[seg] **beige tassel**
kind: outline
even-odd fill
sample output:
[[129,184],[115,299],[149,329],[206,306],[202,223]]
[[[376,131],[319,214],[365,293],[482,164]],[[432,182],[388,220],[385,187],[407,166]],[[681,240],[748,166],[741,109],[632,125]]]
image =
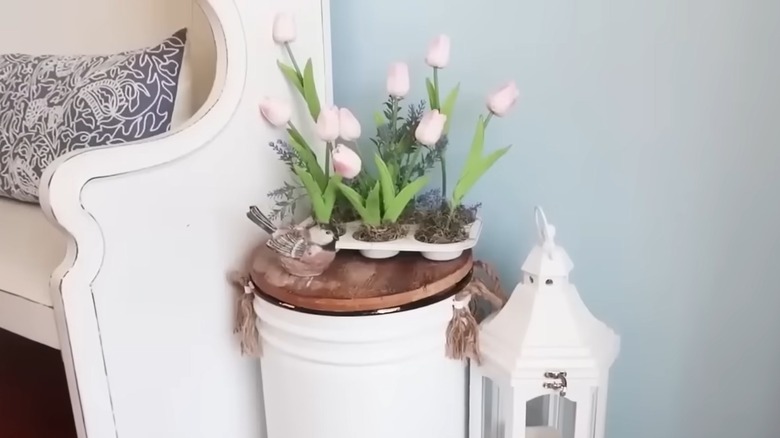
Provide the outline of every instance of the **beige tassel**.
[[493,311],[499,311],[506,303],[508,297],[501,287],[500,280],[496,272],[490,264],[480,261],[475,261],[475,270],[479,269],[489,281],[492,286],[488,287],[475,275],[462,291],[455,295],[453,306],[453,315],[448,325],[446,335],[446,351],[447,357],[458,360],[469,358],[480,365],[482,360],[479,345],[479,323],[475,317],[477,313],[476,298],[485,299],[490,305]]
[[[480,269],[490,281],[490,290],[493,296],[502,301],[502,305],[495,307],[497,309],[501,309],[508,299],[508,296],[503,288],[499,277],[496,271],[491,264],[478,260],[474,262],[475,268]],[[497,301],[491,300],[491,303],[495,305]]]
[[480,364],[481,360],[479,352],[478,324],[471,312],[469,308],[469,303],[471,299],[470,287],[468,287],[455,296],[453,304],[453,315],[448,325],[446,333],[446,353],[448,358],[459,360],[470,358]]
[[244,275],[235,272],[231,274],[231,281],[240,288],[237,301],[235,320],[234,333],[239,334],[242,355],[256,357],[260,357],[262,353],[256,321],[256,316],[253,304],[255,295],[254,292],[255,288],[250,278]]

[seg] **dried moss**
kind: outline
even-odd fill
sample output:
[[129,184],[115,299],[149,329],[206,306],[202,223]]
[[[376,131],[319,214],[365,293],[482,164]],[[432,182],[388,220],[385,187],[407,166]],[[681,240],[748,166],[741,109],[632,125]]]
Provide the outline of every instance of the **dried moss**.
[[419,227],[414,236],[416,240],[426,243],[439,244],[443,244],[459,242],[467,240],[469,235],[467,226],[474,222],[479,208],[479,204],[471,206],[458,206],[452,213],[446,206],[442,206],[423,210],[417,210],[416,214]]
[[389,242],[404,237],[407,232],[403,225],[399,223],[395,223],[391,224],[385,224],[379,227],[375,227],[363,224],[358,229],[353,235],[355,239],[366,242]]

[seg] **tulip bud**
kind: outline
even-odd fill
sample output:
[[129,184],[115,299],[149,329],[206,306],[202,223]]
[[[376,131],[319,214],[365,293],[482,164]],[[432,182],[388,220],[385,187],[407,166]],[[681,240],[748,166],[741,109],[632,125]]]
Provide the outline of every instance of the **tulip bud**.
[[499,117],[506,115],[516,102],[519,96],[519,91],[514,81],[510,81],[494,92],[487,98],[487,106],[490,112]]
[[432,147],[439,141],[443,132],[447,119],[446,115],[441,114],[438,110],[431,110],[433,111],[426,112],[421,119],[415,131],[415,137],[421,144]]
[[331,154],[332,162],[335,173],[342,176],[344,178],[351,179],[357,176],[360,172],[362,167],[362,163],[361,159],[357,153],[348,147],[340,144],[338,144],[333,150]]
[[387,81],[387,91],[389,95],[398,98],[406,97],[410,89],[410,82],[408,64],[401,62],[391,64],[388,72]]
[[271,124],[277,127],[284,127],[289,121],[292,114],[292,109],[289,103],[286,101],[278,99],[266,97],[259,105],[259,109],[262,116]]
[[339,129],[341,138],[346,141],[353,141],[359,138],[361,134],[361,126],[359,122],[349,110],[345,108],[339,108]]
[[429,46],[426,58],[426,63],[430,66],[436,68],[445,68],[449,62],[450,52],[450,40],[448,36],[444,35],[440,35],[433,39]]
[[283,44],[291,42],[295,40],[297,35],[295,21],[292,15],[285,13],[278,13],[275,18],[273,25],[273,38],[276,43]]
[[329,108],[324,108],[321,110],[316,123],[316,132],[321,139],[325,141],[335,141],[339,136],[339,112],[337,107],[333,106]]

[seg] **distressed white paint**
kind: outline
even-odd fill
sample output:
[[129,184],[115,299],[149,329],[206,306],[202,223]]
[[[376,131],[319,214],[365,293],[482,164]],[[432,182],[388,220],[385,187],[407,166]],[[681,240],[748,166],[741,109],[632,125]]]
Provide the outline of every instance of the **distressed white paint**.
[[[555,243],[555,228],[548,224],[541,209],[537,209],[539,239],[522,266],[523,280],[515,289],[503,309],[483,323],[480,330],[480,344],[483,356],[482,366],[471,363],[470,378],[471,392],[470,438],[488,438],[484,432],[483,403],[496,403],[484,397],[483,377],[487,377],[499,389],[503,415],[489,420],[500,424],[498,438],[527,438],[539,432],[526,427],[539,425],[526,418],[527,402],[548,395],[547,426],[556,428],[565,438],[603,438],[606,413],[606,396],[609,371],[619,352],[619,337],[608,327],[592,315],[569,278],[573,265],[565,249]],[[548,373],[566,372],[565,379],[544,376]],[[545,387],[552,383],[565,384],[563,389]],[[562,396],[576,404],[576,416],[571,403],[564,403]]]
[[257,298],[255,302],[263,353],[261,362],[269,437],[300,438],[394,438],[465,437],[466,405],[465,368],[462,362],[445,358],[446,327],[452,316],[452,298],[422,308],[395,313],[367,316],[324,316],[293,311]]
[[[300,58],[313,57],[318,87],[326,102],[331,100],[327,0],[278,0],[259,2],[247,0],[199,0],[205,22],[213,27],[215,80],[205,103],[191,120],[168,135],[128,145],[92,148],[69,154],[53,163],[42,178],[41,202],[44,213],[68,235],[67,255],[51,277],[52,304],[75,412],[79,438],[217,437],[255,438],[264,436],[257,362],[241,357],[232,334],[233,292],[225,273],[242,265],[244,257],[261,236],[243,214],[247,205],[264,202],[266,192],[279,184],[287,172],[265,145],[279,135],[258,120],[255,105],[264,94],[293,99],[293,95],[276,68],[276,59],[283,54],[270,38],[273,15],[282,8],[297,15],[300,35],[294,46]],[[158,23],[154,35],[145,26],[96,24],[82,40],[93,44],[91,52],[118,49],[112,36],[95,38],[106,30],[120,34],[136,31],[137,41],[126,40],[127,48],[155,40],[176,28],[171,21],[163,26],[159,15],[142,16],[148,23]],[[160,5],[159,1],[82,0],[87,7],[75,7],[72,2],[40,1],[37,7],[49,7],[63,19],[109,11],[122,13],[132,4]],[[15,51],[27,51],[58,52],[76,47],[74,41],[47,40],[53,45],[45,46],[44,36],[55,34],[28,23],[25,30],[38,40],[21,42]],[[27,5],[20,0],[3,3],[3,16]],[[66,36],[80,28],[68,22]],[[195,75],[209,75],[208,69],[196,69]],[[49,29],[65,25],[53,20]],[[183,18],[172,11],[168,17]],[[206,55],[199,62],[208,64]]]

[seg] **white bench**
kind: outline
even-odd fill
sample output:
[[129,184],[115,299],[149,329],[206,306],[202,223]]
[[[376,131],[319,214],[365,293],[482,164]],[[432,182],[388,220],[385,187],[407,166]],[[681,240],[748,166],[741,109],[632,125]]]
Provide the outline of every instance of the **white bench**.
[[[58,159],[43,173],[40,206],[0,198],[0,327],[63,351],[79,438],[263,437],[262,408],[256,362],[241,357],[232,333],[233,291],[225,278],[228,271],[241,267],[243,258],[261,236],[243,214],[247,205],[258,203],[286,177],[286,170],[265,145],[280,136],[257,117],[257,104],[264,95],[295,99],[293,92],[278,72],[276,60],[285,55],[271,40],[271,24],[280,7],[296,15],[300,30],[295,48],[301,58],[311,57],[317,69],[318,88],[325,101],[330,101],[328,4],[326,0],[276,0],[260,2],[244,0],[67,0],[9,0],[0,5],[0,52],[88,53],[113,52],[161,40],[179,27],[192,26],[188,46],[208,48],[192,60],[197,112],[170,133],[132,144],[82,149]],[[109,40],[93,37],[98,32],[114,32]],[[32,49],[24,46],[31,41],[38,45]]]

